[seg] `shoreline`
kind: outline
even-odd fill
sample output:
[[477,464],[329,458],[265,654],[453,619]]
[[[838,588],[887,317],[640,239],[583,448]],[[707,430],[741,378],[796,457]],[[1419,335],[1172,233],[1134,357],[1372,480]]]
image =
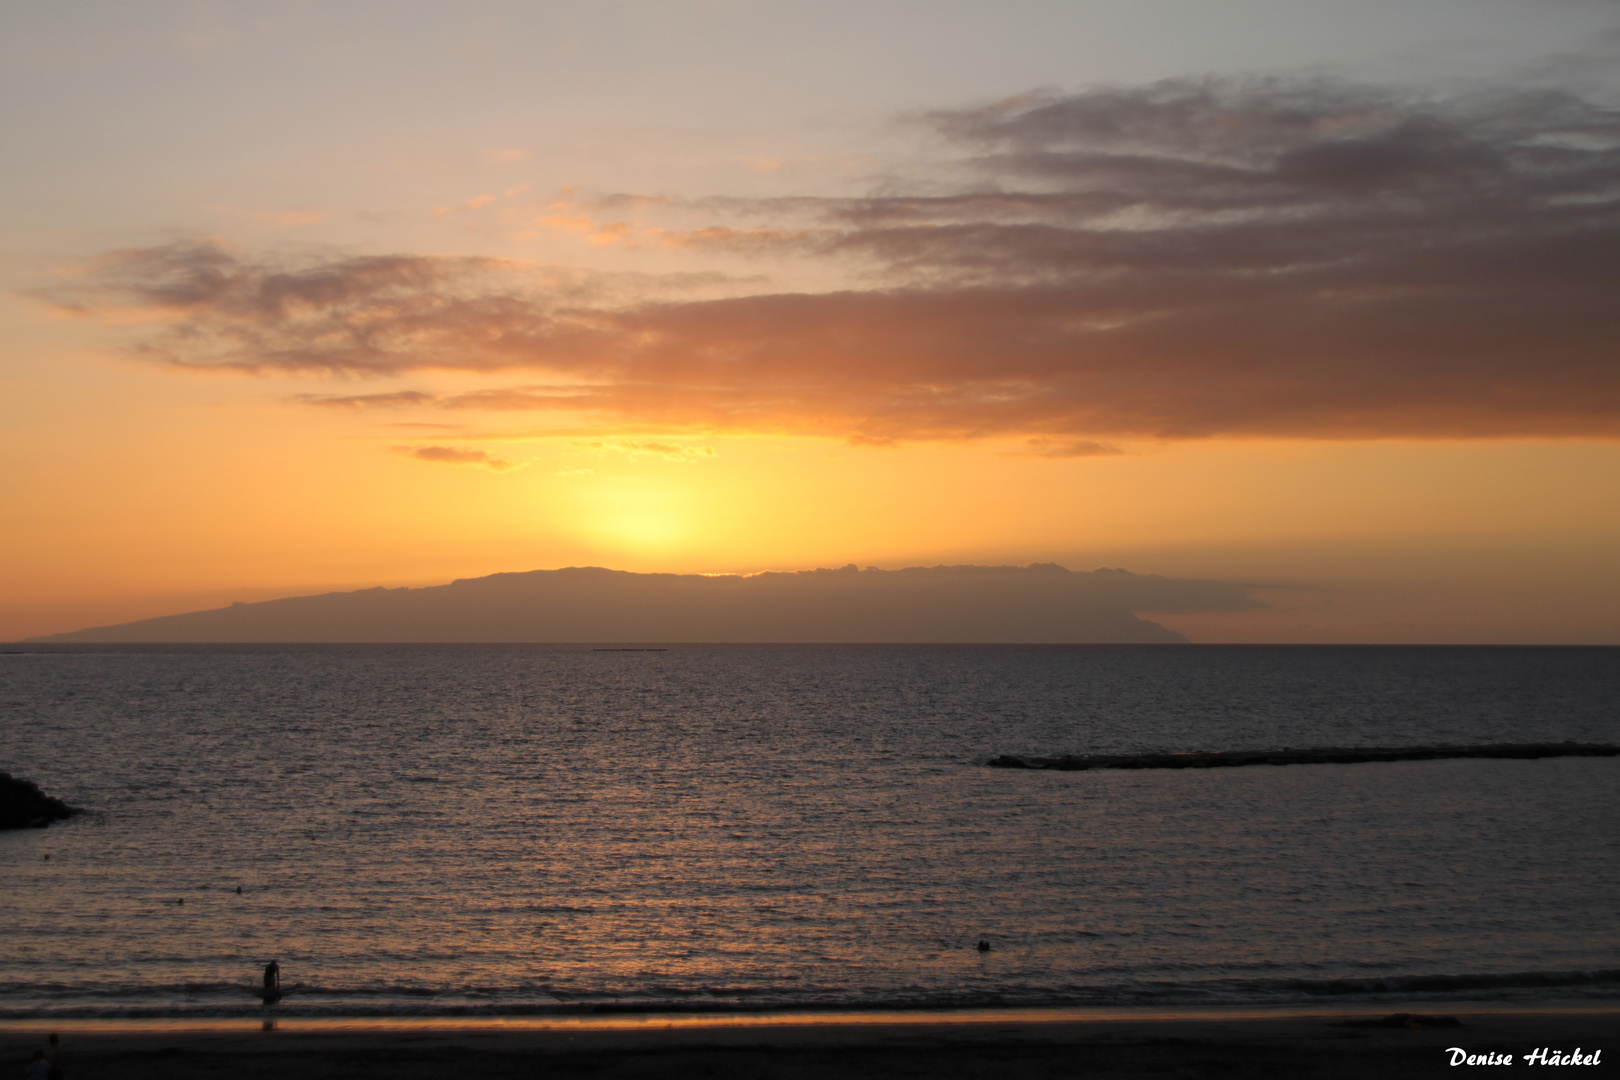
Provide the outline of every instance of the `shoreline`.
[[272,1007],[250,1015],[149,1017],[46,1017],[0,1018],[0,1041],[24,1032],[72,1032],[101,1035],[193,1032],[204,1033],[261,1033],[267,1021],[280,1033],[401,1032],[436,1031],[547,1032],[872,1027],[1150,1023],[1209,1023],[1271,1021],[1362,1021],[1402,1013],[1484,1020],[1501,1017],[1610,1018],[1620,1025],[1620,1004],[1568,1000],[1534,1004],[1469,1001],[1406,1000],[1365,1004],[1251,1006],[1041,1006],[913,1008],[909,1007],[745,1009],[690,1011],[619,1009],[591,1012],[439,1015],[382,1014],[329,1016],[276,1014]]
[[[1609,1075],[1620,1058],[1620,1007],[1554,1003],[1529,1008],[1473,1003],[1437,1010],[1430,1001],[1370,1008],[1262,1009],[1023,1009],[678,1015],[645,1014],[551,1017],[276,1019],[268,1031],[263,1020],[0,1021],[0,1071],[20,1067],[51,1030],[60,1034],[68,1069],[74,1077],[285,1077],[399,1077],[568,1075],[634,1078],[673,1075],[780,1077],[840,1076],[844,1080],[896,1075],[941,1077],[1040,1076],[1379,1076],[1381,1080],[1434,1075],[1454,1046],[1471,1053],[1524,1055],[1542,1048],[1602,1056],[1579,1075]],[[1399,1012],[1454,1017],[1460,1026],[1385,1026],[1369,1023]]]

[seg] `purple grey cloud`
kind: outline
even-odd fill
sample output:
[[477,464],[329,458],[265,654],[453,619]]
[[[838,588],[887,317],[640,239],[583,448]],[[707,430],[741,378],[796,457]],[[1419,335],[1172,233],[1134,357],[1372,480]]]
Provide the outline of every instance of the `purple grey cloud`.
[[418,391],[321,397],[327,405],[561,410],[611,423],[829,434],[866,441],[1020,436],[1043,455],[1106,452],[1098,438],[1244,435],[1346,438],[1620,435],[1620,113],[1566,94],[1528,93],[1441,100],[1370,87],[1260,80],[1184,82],[1019,100],[927,118],[961,153],[948,165],[966,178],[955,191],[731,204],[758,222],[686,232],[680,242],[795,256],[855,260],[883,284],[833,293],[744,295],[718,300],[607,305],[580,291],[547,291],[499,260],[418,256],[336,259],[286,268],[201,242],[117,253],[57,303],[92,313],[123,304],[163,310],[176,321],[143,347],[177,365],[388,376],[429,369],[512,372],[525,378],[511,387],[445,397]]

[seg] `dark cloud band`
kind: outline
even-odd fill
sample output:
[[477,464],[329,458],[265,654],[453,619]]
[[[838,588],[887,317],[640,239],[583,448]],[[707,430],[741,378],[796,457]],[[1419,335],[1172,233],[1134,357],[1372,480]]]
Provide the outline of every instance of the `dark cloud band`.
[[1620,115],[1564,94],[1523,94],[1436,101],[1363,87],[1258,81],[1183,83],[1018,101],[930,118],[962,153],[951,165],[965,178],[956,192],[739,204],[726,211],[758,220],[684,234],[685,247],[726,246],[745,233],[754,254],[854,260],[883,284],[863,290],[611,306],[534,286],[517,267],[491,260],[418,257],[345,259],[281,270],[208,244],[184,244],[112,255],[62,304],[90,311],[130,304],[170,312],[174,329],[144,346],[178,365],[391,376],[430,368],[523,373],[513,387],[445,398],[414,391],[324,398],[343,405],[552,410],[665,427],[807,432],[873,441],[1017,436],[1045,457],[1107,452],[1093,437],[1261,435],[1345,438],[1620,435]]

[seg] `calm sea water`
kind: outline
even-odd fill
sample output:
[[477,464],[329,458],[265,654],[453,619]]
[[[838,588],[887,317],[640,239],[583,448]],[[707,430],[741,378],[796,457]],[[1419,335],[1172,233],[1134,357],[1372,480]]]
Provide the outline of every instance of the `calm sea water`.
[[1042,773],[984,768],[993,754],[1620,739],[1620,649],[1093,647],[675,647],[663,652],[598,652],[578,647],[61,648],[0,656],[0,765],[91,811],[51,829],[0,834],[0,1017],[255,1014],[259,968],[274,956],[289,987],[280,1014],[514,1013],[599,1007],[1134,1004],[1620,997],[1620,759],[1470,760],[1193,771]]

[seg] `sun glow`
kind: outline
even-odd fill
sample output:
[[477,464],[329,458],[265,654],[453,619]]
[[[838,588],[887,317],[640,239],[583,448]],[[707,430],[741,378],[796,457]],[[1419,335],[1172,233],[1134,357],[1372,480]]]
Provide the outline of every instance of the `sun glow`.
[[692,537],[695,529],[687,493],[671,487],[636,485],[610,488],[586,495],[581,501],[581,531],[597,542],[611,548],[646,554],[664,551]]
[[[1296,19],[1241,20],[1187,0],[1163,0],[1209,31],[1172,37],[1097,4],[1034,3],[1044,29],[956,4],[917,39],[910,5],[867,5],[881,34],[817,14],[765,32],[791,5],[680,5],[680,17],[627,17],[612,4],[491,5],[489,48],[537,57],[561,39],[578,42],[541,63],[505,62],[466,43],[459,15],[345,22],[317,6],[204,5],[221,37],[191,51],[187,4],[138,20],[86,18],[80,3],[0,6],[0,35],[38,107],[3,114],[21,168],[0,175],[6,289],[0,291],[0,641],[253,600],[574,566],[666,573],[1043,562],[1265,584],[1271,608],[1164,616],[1195,640],[1620,642],[1620,385],[1611,277],[1591,253],[1616,241],[1608,85],[1582,60],[1565,86],[1553,69],[1615,28],[1609,5],[1490,4],[1493,47],[1452,53],[1451,0],[1427,0],[1421,49],[1404,15],[1381,33],[1362,5],[1322,0]],[[1387,53],[1457,57],[1452,79]],[[1321,7],[1355,32],[1324,36]]]

